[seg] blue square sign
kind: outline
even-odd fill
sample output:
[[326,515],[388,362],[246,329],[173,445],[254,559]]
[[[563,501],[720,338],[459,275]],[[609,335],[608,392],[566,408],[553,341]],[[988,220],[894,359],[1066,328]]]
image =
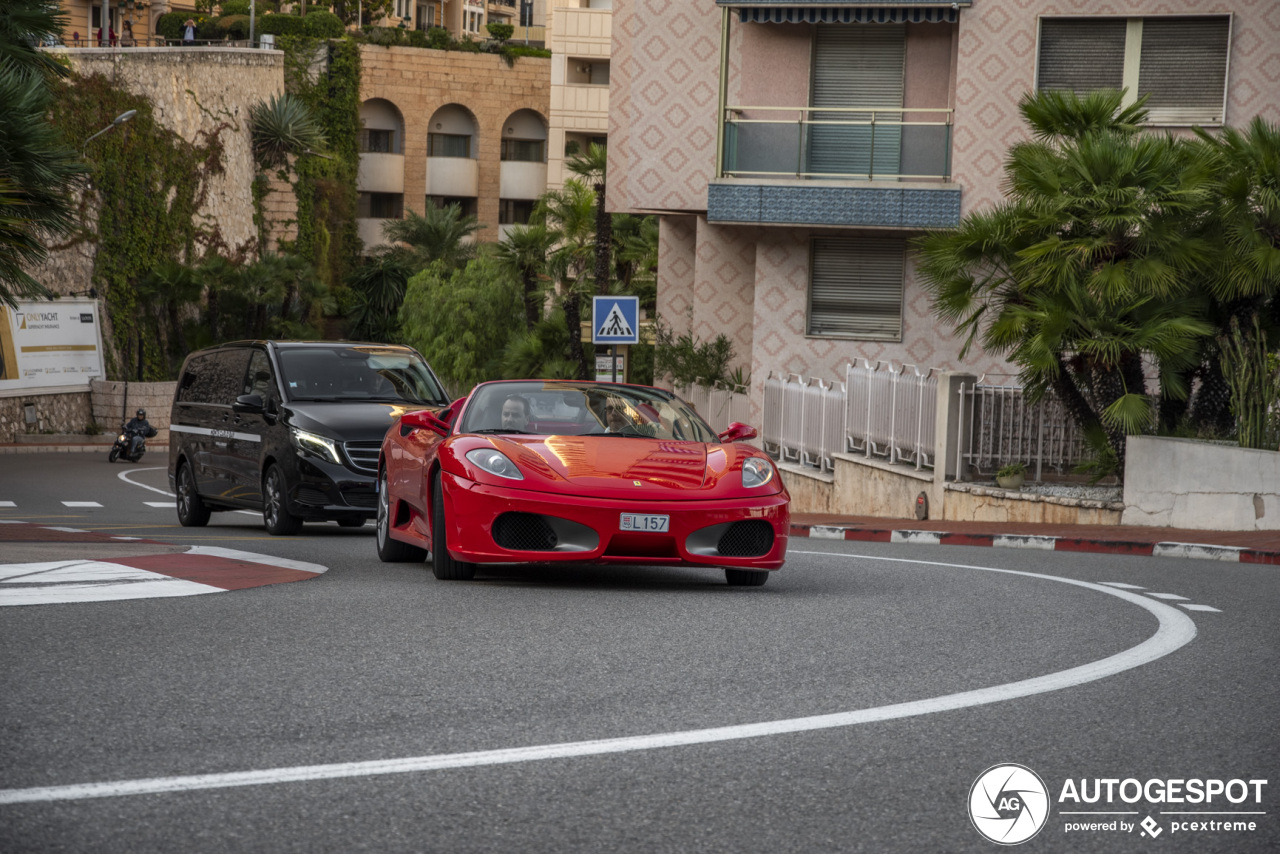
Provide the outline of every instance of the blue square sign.
[[593,344],[639,344],[639,309],[637,296],[593,296],[592,340]]

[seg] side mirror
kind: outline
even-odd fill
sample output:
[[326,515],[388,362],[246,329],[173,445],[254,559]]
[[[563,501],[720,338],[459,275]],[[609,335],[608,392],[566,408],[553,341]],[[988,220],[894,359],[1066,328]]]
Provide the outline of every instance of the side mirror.
[[719,434],[718,438],[724,443],[730,443],[738,441],[752,439],[757,437],[757,431],[751,426],[738,422],[734,422],[729,425],[727,430]]
[[262,414],[264,409],[264,403],[261,395],[255,393],[238,396],[232,406],[232,411],[238,414]]
[[427,429],[443,437],[449,433],[451,427],[431,412],[424,410],[405,413],[400,420],[400,428]]

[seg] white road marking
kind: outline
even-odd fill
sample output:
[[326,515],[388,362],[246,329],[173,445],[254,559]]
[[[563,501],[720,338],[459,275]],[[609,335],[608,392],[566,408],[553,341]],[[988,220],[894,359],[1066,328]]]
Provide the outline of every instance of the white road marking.
[[10,520],[6,519],[4,520],[0,520],[0,524],[25,524],[25,522],[21,520]]
[[923,700],[840,713],[668,733],[482,751],[224,773],[0,790],[0,804],[69,800],[212,789],[417,772],[600,755],[738,740],[834,728],[903,718],[995,703],[1062,689],[1102,679],[1162,658],[1189,643],[1196,635],[1196,625],[1185,613],[1161,602],[1126,591],[1064,577],[970,565],[820,552],[795,551],[791,553],[854,560],[870,560],[974,570],[1059,582],[1123,599],[1153,614],[1160,623],[1155,633],[1137,646],[1097,661],[1036,678]]
[[186,553],[226,558],[264,564],[273,567],[289,568],[302,571],[319,574],[326,572],[328,567],[322,565],[306,562],[212,546],[195,546],[188,548]]
[[87,501],[63,501],[61,502],[65,507],[76,508],[101,508],[103,505],[97,502]]
[[73,533],[90,533],[87,530],[68,527],[63,527],[43,526],[44,531],[45,530]]
[[89,560],[80,560],[12,565],[0,565],[0,606],[78,603],[82,602],[184,596],[226,591],[219,588],[113,563]]
[[1191,604],[1181,604],[1181,607],[1194,611],[1218,613],[1222,613],[1220,610],[1207,605]]
[[1124,583],[1114,582],[1100,582],[1101,584],[1113,587],[1125,589],[1139,590],[1144,589],[1142,586]]
[[1148,592],[1144,594],[1150,596],[1164,600],[1174,600],[1189,601],[1189,597],[1184,597],[1176,594]]
[[0,501],[0,507],[7,507],[11,508],[16,507],[16,503],[12,501]]
[[176,508],[176,502],[143,502],[146,506],[154,508]]
[[[152,467],[148,468],[136,468],[120,472],[117,476],[124,481],[131,485],[155,492],[172,498],[176,498],[175,494],[165,490],[132,481],[127,475],[134,473],[149,471],[159,471],[166,470],[165,467]],[[232,511],[238,514],[261,517],[261,512],[257,511],[242,510]],[[176,503],[163,505],[159,504],[149,505],[150,506],[157,506],[176,507]]]

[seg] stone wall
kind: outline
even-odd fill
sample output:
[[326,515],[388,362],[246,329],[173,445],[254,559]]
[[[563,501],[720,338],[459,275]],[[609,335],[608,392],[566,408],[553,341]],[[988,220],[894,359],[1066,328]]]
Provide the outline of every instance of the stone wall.
[[169,426],[170,414],[177,382],[122,382],[95,380],[91,382],[92,410],[94,421],[114,430],[121,422],[132,418],[138,407],[147,410],[149,423],[158,430],[165,429]]
[[[27,434],[84,433],[90,426],[94,419],[91,409],[89,392],[79,391],[70,393],[19,395],[8,397],[0,397],[0,444],[14,442],[18,436]],[[28,424],[26,418],[27,404],[33,407],[35,422]],[[103,424],[106,429],[114,429],[110,424]]]
[[1131,435],[1127,440],[1122,524],[1213,530],[1280,530],[1280,452],[1219,445],[1194,440]]

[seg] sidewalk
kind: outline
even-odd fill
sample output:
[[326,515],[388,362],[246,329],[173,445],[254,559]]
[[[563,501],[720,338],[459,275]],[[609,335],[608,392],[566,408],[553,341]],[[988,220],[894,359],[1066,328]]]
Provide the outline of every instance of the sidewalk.
[[1151,527],[914,520],[798,513],[791,516],[791,536],[862,541],[998,547],[1207,559],[1223,561],[1280,565],[1280,531],[1235,531],[1229,532]]

